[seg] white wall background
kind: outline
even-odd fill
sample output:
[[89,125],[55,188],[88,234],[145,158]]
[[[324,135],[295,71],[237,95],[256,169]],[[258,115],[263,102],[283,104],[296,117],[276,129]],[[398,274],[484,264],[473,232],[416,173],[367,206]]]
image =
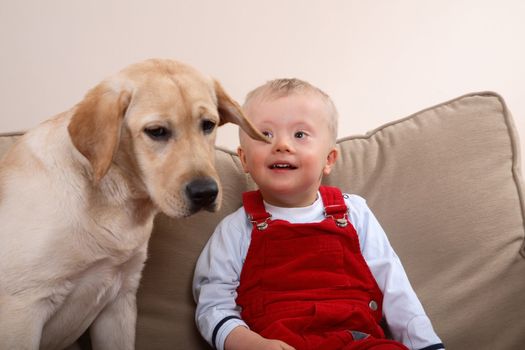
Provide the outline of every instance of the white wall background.
[[[384,123],[469,92],[491,90],[503,95],[514,117],[525,148],[525,1],[519,0],[307,0],[147,0],[20,0],[14,1],[0,0],[0,131],[24,130],[51,116],[69,108],[80,100],[86,91],[107,76],[136,61],[151,57],[172,57],[182,60],[219,79],[232,96],[240,102],[251,88],[275,77],[301,77],[320,87],[332,96],[341,114],[339,136],[363,133]],[[236,127],[223,127],[219,133],[218,144],[233,149],[237,146]]]

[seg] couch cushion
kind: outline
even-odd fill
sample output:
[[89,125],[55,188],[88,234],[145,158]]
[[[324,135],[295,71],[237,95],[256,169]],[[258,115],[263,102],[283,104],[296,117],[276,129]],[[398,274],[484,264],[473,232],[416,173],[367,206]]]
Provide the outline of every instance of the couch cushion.
[[[384,227],[437,331],[449,349],[483,349],[513,350],[521,348],[525,342],[525,240],[523,186],[520,172],[518,139],[509,113],[501,97],[492,93],[475,93],[458,98],[381,127],[363,136],[348,137],[337,142],[340,155],[334,171],[324,182],[364,196]],[[217,148],[217,164],[224,190],[224,199],[221,211],[214,213],[200,213],[187,219],[171,219],[161,215],[157,217],[149,249],[149,256],[138,293],[137,349],[204,349],[208,346],[200,337],[194,325],[194,305],[191,293],[191,281],[195,262],[214,227],[222,217],[240,206],[242,192],[253,187],[251,180],[243,174],[239,161],[233,152]],[[18,135],[0,135],[0,157]]]
[[[334,171],[324,182],[364,196],[386,230],[394,247],[401,258],[413,285],[431,318],[438,333],[450,349],[519,349],[525,341],[525,261],[523,255],[524,227],[523,196],[520,180],[517,135],[503,100],[494,93],[477,93],[458,98],[381,127],[365,135],[341,139],[338,143],[340,155]],[[206,346],[195,330],[191,286],[193,267],[200,251],[219,219],[241,205],[241,193],[253,185],[243,174],[237,157],[231,152],[217,149],[217,164],[224,187],[225,199],[220,213],[201,213],[187,219],[175,220],[159,215],[150,244],[149,259],[145,269],[138,300],[139,311],[137,349],[162,349],[169,348],[202,349]]]
[[16,141],[23,133],[21,132],[17,132],[19,133],[4,133],[0,134],[0,159],[6,152]]
[[327,183],[341,186],[344,190],[363,195],[384,227],[437,331],[449,349],[520,349],[525,342],[525,304],[524,215],[523,186],[520,172],[518,139],[509,112],[500,96],[490,93],[468,95],[428,109],[379,128],[364,136],[346,138],[339,142],[340,158],[334,173],[327,179]]
[[138,313],[136,349],[152,350],[157,349],[204,349],[209,348],[196,329],[194,318],[195,306],[193,300],[191,285],[195,263],[201,251],[220,219],[238,208],[242,203],[241,194],[252,187],[250,180],[243,172],[237,156],[226,150],[216,149],[216,162],[223,190],[223,199],[221,210],[215,213],[201,212],[191,217],[182,219],[171,219],[164,215],[157,216],[152,236],[149,245],[149,254],[138,295]]

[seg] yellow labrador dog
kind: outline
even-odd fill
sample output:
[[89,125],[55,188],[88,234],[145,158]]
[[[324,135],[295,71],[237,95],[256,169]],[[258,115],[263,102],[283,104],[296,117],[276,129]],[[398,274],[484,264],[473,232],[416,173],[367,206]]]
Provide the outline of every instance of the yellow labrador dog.
[[145,259],[154,216],[159,211],[174,217],[188,216],[201,209],[216,211],[221,198],[220,184],[214,166],[214,144],[217,126],[229,122],[237,124],[253,137],[264,140],[262,136],[243,115],[238,105],[224,91],[217,81],[203,75],[185,64],[170,60],[153,59],[130,66],[89,91],[83,100],[70,110],[60,114],[25,134],[6,155],[0,165],[0,349],[62,349],[68,347],[90,326],[91,341],[94,349],[133,349],[136,317],[136,292]]

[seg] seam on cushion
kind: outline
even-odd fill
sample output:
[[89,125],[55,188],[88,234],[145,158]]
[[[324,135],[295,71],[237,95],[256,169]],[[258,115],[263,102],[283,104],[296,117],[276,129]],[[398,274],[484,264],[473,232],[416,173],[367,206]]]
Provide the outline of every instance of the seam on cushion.
[[[489,91],[483,91],[481,92],[475,92],[466,94],[421,110],[406,117],[393,121],[389,122],[370,131],[363,135],[358,135],[348,136],[337,140],[337,144],[347,141],[354,140],[364,140],[369,139],[386,128],[404,122],[428,111],[447,105],[451,104],[463,99],[473,97],[491,97],[497,99],[502,108],[502,114],[509,138],[511,147],[512,157],[512,166],[511,170],[520,205],[523,229],[522,233],[525,232],[525,192],[523,179],[521,171],[521,151],[520,147],[519,136],[515,127],[512,115],[505,102],[502,96],[495,92]],[[524,260],[525,258],[525,233],[522,237],[522,242],[519,253]]]
[[237,156],[237,153],[232,150],[225,147],[219,146],[217,146],[216,144],[215,149],[221,151],[230,155],[234,155]]
[[26,132],[24,131],[16,131],[12,132],[4,132],[0,133],[0,137],[6,137],[21,136]]
[[[525,199],[524,186],[521,169],[521,155],[520,140],[511,113],[504,100],[500,95],[496,95],[502,107],[505,121],[511,144],[512,156],[512,169],[511,169],[517,192],[522,216],[522,224],[525,232]],[[525,259],[525,234],[524,234],[520,251],[521,256]]]
[[475,92],[466,94],[452,99],[432,106],[418,111],[409,115],[410,116],[405,117],[389,122],[369,131],[364,134],[360,135],[353,135],[341,138],[336,141],[339,143],[350,140],[359,139],[368,139],[379,132],[386,128],[406,121],[413,118],[418,115],[437,108],[450,104],[454,103],[458,101],[466,98],[479,96],[484,97],[495,97],[502,101],[501,96],[495,92],[489,91],[485,91],[481,92]]

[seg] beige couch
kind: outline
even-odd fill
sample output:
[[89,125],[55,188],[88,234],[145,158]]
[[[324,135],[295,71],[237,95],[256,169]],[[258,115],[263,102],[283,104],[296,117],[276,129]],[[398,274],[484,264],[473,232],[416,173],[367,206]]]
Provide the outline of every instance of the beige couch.
[[[495,93],[474,93],[433,107],[381,127],[365,135],[343,138],[338,143],[340,156],[335,170],[325,183],[339,186],[345,191],[362,195],[381,221],[437,331],[449,349],[519,350],[525,348],[525,211],[523,182],[520,171],[518,138],[509,112],[502,98]],[[208,349],[207,345],[200,337],[194,325],[194,304],[191,292],[191,281],[195,261],[217,222],[225,215],[241,205],[241,193],[254,185],[243,173],[236,155],[229,151],[217,148],[217,164],[223,184],[224,200],[220,213],[201,213],[187,219],[174,220],[161,215],[157,218],[138,298],[137,349]],[[17,135],[0,136],[0,155],[13,142]]]

